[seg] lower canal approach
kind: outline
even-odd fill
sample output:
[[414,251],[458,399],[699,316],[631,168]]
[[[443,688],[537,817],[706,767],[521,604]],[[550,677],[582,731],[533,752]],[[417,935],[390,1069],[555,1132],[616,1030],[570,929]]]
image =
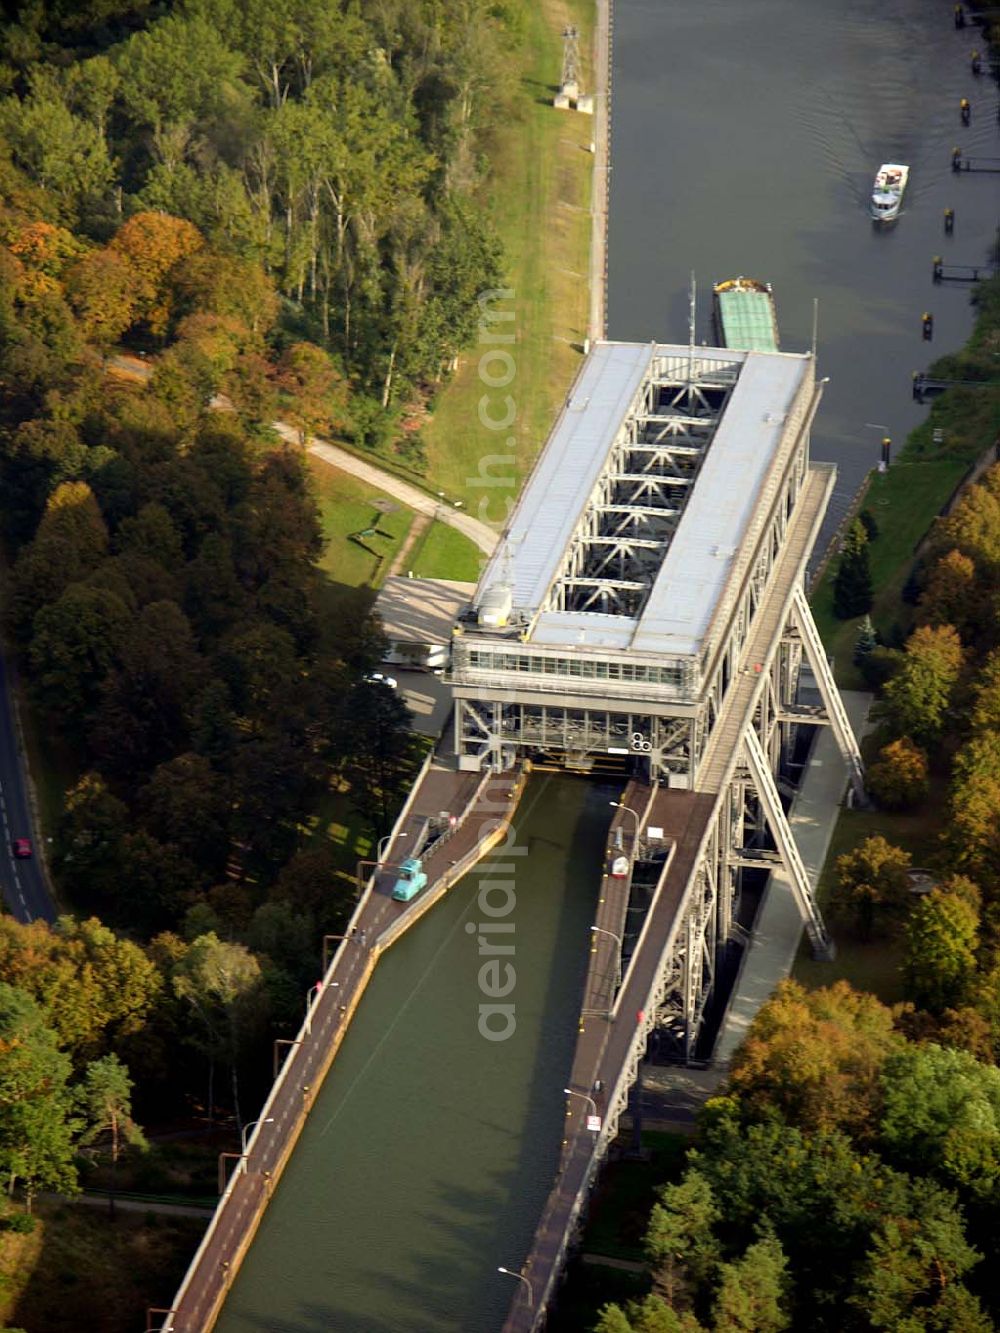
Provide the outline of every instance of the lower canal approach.
[[[535,773],[527,786],[513,825],[513,855],[499,847],[387,953],[380,963],[216,1325],[222,1333],[491,1333],[501,1327],[511,1299],[511,1278],[496,1272],[499,1265],[517,1269],[528,1249],[558,1163],[567,1081],[577,1034],[578,1012],[600,879],[605,839],[618,787],[578,778]],[[513,924],[515,986],[505,1001],[515,1004],[516,1031],[505,1041],[489,1040],[480,1033],[481,1006],[491,1002],[480,986],[480,922]],[[489,886],[513,882],[513,894]]]

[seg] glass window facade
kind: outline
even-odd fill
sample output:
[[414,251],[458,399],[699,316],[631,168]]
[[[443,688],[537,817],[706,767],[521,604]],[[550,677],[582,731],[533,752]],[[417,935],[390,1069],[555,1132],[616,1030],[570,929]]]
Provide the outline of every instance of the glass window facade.
[[682,662],[659,665],[576,656],[558,657],[522,651],[485,648],[468,648],[467,664],[469,669],[486,673],[513,672],[571,680],[619,681],[662,685],[678,688],[683,686],[692,666]]

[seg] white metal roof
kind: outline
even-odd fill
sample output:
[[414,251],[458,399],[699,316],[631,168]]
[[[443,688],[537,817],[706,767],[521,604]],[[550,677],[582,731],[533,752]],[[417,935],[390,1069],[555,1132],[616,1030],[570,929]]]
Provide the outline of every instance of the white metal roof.
[[[546,611],[539,616],[530,637],[537,644],[629,650],[644,654],[690,655],[698,651],[754,512],[783,431],[784,420],[809,369],[810,356],[698,348],[741,368],[648,598],[638,618],[595,613]],[[507,531],[479,584],[480,594],[495,584],[510,583],[514,608],[530,615],[537,611],[564,562],[566,547],[607,463],[609,453],[650,372],[654,357],[687,356],[683,346],[602,342],[594,346],[513,513]]]
[[598,343],[589,355],[514,510],[506,534],[485,571],[479,587],[484,589],[495,583],[510,582],[514,607],[536,609],[549,589],[579,517],[604,468],[613,440],[649,370],[654,344]]
[[752,353],[748,355],[706,455],[697,480],[657,576],[631,644],[635,652],[681,654],[697,652],[760,497],[766,475],[782,437],[785,419],[805,376],[809,359],[803,355]]

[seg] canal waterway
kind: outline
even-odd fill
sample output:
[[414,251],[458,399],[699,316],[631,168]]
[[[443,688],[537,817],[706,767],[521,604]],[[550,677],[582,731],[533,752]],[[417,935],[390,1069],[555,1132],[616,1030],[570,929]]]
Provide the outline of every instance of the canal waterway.
[[[614,24],[608,334],[622,340],[688,341],[691,273],[696,287],[696,340],[712,342],[710,293],[713,282],[743,274],[773,283],[783,350],[804,351],[812,346],[814,301],[818,302],[818,372],[830,378],[813,432],[813,455],[838,463],[838,483],[830,514],[834,522],[877,457],[885,426],[897,447],[929,411],[912,400],[912,373],[966,342],[973,320],[968,284],[932,284],[932,257],[969,265],[987,261],[998,222],[998,176],[951,171],[952,147],[972,156],[1000,156],[997,83],[971,73],[970,53],[983,45],[979,28],[954,29],[952,5],[943,0],[712,0],[614,0]],[[878,229],[866,214],[872,179],[881,162],[909,163],[910,181],[900,219]],[[934,314],[934,341],[922,341],[921,315]],[[955,210],[954,234],[945,237],[942,218],[947,207]],[[960,125],[960,98],[972,104],[971,126]]]
[[[376,971],[223,1311],[218,1333],[490,1333],[502,1326],[515,1281],[495,1270],[521,1267],[557,1167],[569,1074],[607,830],[617,789],[577,778],[539,774],[531,778],[514,821],[513,844],[525,853],[511,857],[500,847],[388,952]],[[482,897],[487,883],[513,880],[513,909],[492,919],[513,924],[516,1030],[507,1041],[488,1041],[479,1033],[479,1004],[491,1002],[479,989],[479,933],[466,930],[510,902],[503,890]],[[514,864],[511,874],[496,863]]]

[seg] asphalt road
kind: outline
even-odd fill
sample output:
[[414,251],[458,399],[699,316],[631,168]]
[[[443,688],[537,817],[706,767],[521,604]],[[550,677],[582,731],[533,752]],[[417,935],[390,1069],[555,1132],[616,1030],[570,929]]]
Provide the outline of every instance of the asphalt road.
[[[25,767],[14,719],[8,666],[0,652],[0,885],[7,908],[17,920],[26,923],[39,918],[52,923],[58,914],[49,892],[39,855],[39,833],[33,823]],[[14,858],[11,842],[18,838],[29,838],[35,850],[32,858]]]

